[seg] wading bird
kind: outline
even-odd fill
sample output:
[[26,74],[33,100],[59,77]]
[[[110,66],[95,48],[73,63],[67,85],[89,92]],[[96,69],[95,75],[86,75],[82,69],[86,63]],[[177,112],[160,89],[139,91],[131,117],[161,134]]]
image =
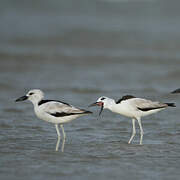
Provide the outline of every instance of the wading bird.
[[44,100],[44,94],[41,90],[37,89],[32,89],[34,90],[30,90],[26,95],[16,99],[16,102],[21,101],[27,100],[31,101],[34,106],[34,111],[38,118],[51,123],[55,124],[56,132],[57,130],[58,140],[56,146],[56,151],[57,151],[59,146],[60,140],[60,132],[58,126],[59,125],[61,127],[64,139],[63,137],[63,140],[62,151],[64,150],[64,146],[66,135],[64,131],[63,124],[71,121],[81,116],[86,115],[92,113],[92,112],[77,108],[67,103],[61,101],[53,100]]
[[132,119],[132,134],[130,138],[128,143],[130,144],[136,133],[135,122],[137,119],[140,129],[140,145],[142,145],[143,137],[143,130],[141,121],[141,117],[150,115],[151,114],[155,113],[164,109],[170,106],[171,107],[175,107],[175,104],[173,103],[165,103],[155,102],[150,100],[139,98],[137,98],[131,95],[128,95],[124,96],[116,102],[115,100],[107,97],[101,97],[94,103],[89,106],[100,106],[101,108],[99,115],[102,113],[103,109],[108,109],[113,112],[116,113],[117,113],[130,118]]

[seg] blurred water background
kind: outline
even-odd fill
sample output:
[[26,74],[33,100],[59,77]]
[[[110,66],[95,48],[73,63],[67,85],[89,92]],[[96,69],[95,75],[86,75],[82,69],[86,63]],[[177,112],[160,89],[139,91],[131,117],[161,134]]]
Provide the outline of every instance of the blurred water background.
[[[180,175],[180,95],[170,95],[169,92],[180,87],[180,1],[156,0],[40,0],[3,0],[0,6],[0,179],[5,180],[53,179],[82,180],[86,179],[91,180],[121,179],[125,180],[137,179],[180,180]],[[64,126],[67,136],[64,153],[54,151],[56,143],[56,134],[54,126],[36,118],[31,104],[27,102],[17,104],[13,101],[18,97],[24,95],[28,89],[39,88],[45,92],[47,98],[59,99],[80,107],[86,108],[100,96],[104,95],[117,99],[123,95],[130,94],[140,97],[145,97],[166,102],[173,102],[177,103],[177,109],[171,108],[143,119],[144,135],[144,146],[138,146],[139,136],[137,135],[132,145],[127,145],[131,132],[131,120],[104,110],[102,117],[97,121],[98,109],[90,109],[94,111],[93,116],[82,117]]]

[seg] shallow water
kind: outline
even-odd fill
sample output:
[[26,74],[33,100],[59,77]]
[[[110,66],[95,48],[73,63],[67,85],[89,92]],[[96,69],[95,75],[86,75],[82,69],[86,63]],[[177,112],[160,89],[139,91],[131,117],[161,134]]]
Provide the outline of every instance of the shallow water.
[[[106,0],[92,1],[53,1],[37,1],[22,3],[6,1],[0,8],[0,22],[1,26],[0,31],[0,114],[0,179],[6,180],[13,179],[72,179],[124,179],[147,179],[170,180],[179,179],[180,153],[180,95],[170,95],[169,92],[180,87],[180,74],[179,31],[180,27],[179,16],[179,1],[173,3],[166,1],[151,0],[147,2],[142,0],[127,1],[123,0],[110,1]],[[144,138],[144,146],[138,146],[139,136],[138,132],[131,146],[127,144],[131,134],[131,120],[104,110],[101,118],[97,119],[98,109],[89,109],[95,113],[91,116],[84,116],[64,126],[67,136],[64,153],[55,151],[56,141],[56,132],[54,126],[35,117],[31,103],[26,102],[18,103],[13,102],[16,98],[23,95],[31,88],[41,88],[45,93],[47,98],[57,99],[88,109],[88,105],[103,95],[117,99],[126,94],[132,94],[139,97],[145,97],[166,102],[175,102],[178,108],[170,108],[157,114],[143,118]]]

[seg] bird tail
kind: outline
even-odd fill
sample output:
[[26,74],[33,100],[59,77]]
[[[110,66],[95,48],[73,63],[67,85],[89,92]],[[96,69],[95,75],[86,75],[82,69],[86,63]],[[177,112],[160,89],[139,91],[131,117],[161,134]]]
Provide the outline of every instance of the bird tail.
[[166,104],[170,107],[176,107],[175,103],[164,103]]

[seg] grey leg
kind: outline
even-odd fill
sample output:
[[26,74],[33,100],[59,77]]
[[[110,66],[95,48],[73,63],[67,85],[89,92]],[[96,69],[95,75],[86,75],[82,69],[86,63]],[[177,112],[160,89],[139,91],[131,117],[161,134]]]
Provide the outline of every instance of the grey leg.
[[132,122],[133,127],[132,131],[133,129],[131,137],[129,140],[128,144],[130,144],[134,137],[136,133],[135,124],[135,119],[133,117]]
[[58,126],[58,124],[55,124],[55,127],[57,132],[58,138],[60,138],[60,134]]
[[63,125],[61,124],[60,126],[62,130],[64,138],[65,140],[66,136]]
[[56,145],[56,149],[54,150],[58,151],[60,142],[60,137],[58,137]]
[[58,126],[58,124],[55,124],[56,132],[57,130],[58,139],[56,145],[56,149],[54,150],[58,151],[60,142],[60,134]]
[[61,124],[60,126],[62,130],[63,135],[63,139],[62,148],[61,147],[62,152],[64,152],[64,148],[66,136],[63,125]]
[[138,120],[138,122],[140,129],[140,145],[142,145],[143,138],[143,134],[144,134],[141,122],[141,118],[136,119]]

